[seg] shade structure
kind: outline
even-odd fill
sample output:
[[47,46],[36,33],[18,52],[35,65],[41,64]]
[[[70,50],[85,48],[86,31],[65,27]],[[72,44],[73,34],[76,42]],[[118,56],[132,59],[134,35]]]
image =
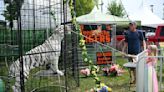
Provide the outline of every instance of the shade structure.
[[83,15],[77,18],[77,22],[80,24],[115,24],[119,25],[124,24],[128,24],[130,20],[125,18],[121,18],[113,15],[107,14],[102,13],[99,8],[95,6],[91,12],[89,14]]
[[161,19],[157,16],[150,10],[146,7],[141,7],[138,9],[139,10],[135,12],[130,15],[129,16],[130,19],[133,20],[141,21],[141,25],[143,26],[152,27],[156,28],[158,25],[164,25],[164,20]]

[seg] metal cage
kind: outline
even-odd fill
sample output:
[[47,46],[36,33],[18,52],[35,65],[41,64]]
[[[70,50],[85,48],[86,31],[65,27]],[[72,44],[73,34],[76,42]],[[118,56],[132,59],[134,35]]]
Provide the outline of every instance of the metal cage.
[[[69,32],[69,30],[73,30],[72,24],[69,24],[71,19],[70,10],[69,12],[68,2],[64,2],[64,0],[6,0],[0,0],[1,7],[0,8],[0,14],[4,15],[3,19],[0,23],[0,68],[0,77],[3,81],[5,85],[5,92],[12,92],[12,85],[14,84],[16,76],[10,76],[9,72],[12,64],[17,60],[19,60],[19,66],[20,80],[20,84],[21,92],[63,92],[67,91],[76,92],[74,88],[79,86],[78,62],[77,46],[78,40],[77,41],[78,36],[73,33]],[[49,55],[55,55],[51,57],[55,57],[56,53],[60,53],[58,61],[59,61],[59,69],[64,72],[64,76],[60,76],[54,72],[48,70],[54,65],[45,60],[45,64],[41,64],[38,62],[43,62],[42,60],[43,57],[37,60],[36,60],[35,64],[39,64],[37,68],[32,68],[26,80],[24,72],[25,72],[25,65],[26,61],[32,62],[32,59],[28,58],[29,59],[24,59],[24,57],[35,57],[35,60],[39,55],[46,54],[50,54],[45,58],[50,58]],[[62,44],[59,45],[61,49],[55,49],[39,51],[39,49],[35,51],[30,50],[37,48],[52,38],[53,34],[56,34],[55,30],[59,28],[64,31],[60,33],[65,37],[57,43],[54,42],[52,46],[59,47],[54,44]],[[50,45],[45,45],[44,48],[50,48],[51,42]],[[31,53],[27,52],[31,51]]]

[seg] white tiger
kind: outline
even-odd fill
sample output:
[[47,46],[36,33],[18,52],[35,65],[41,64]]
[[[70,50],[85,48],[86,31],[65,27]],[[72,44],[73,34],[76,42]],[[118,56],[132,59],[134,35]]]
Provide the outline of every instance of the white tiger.
[[[25,77],[24,81],[26,81],[28,77],[30,70],[36,67],[37,67],[51,63],[51,69],[54,69],[52,70],[60,75],[64,75],[64,73],[58,69],[58,62],[60,54],[61,46],[61,42],[64,36],[64,28],[61,24],[60,26],[61,20],[61,17],[60,17],[56,19],[58,20],[56,21],[60,21],[60,22],[56,24],[58,24],[58,26],[55,30],[54,32],[43,44],[36,47],[27,52],[26,53],[26,54],[39,53],[41,54],[28,55],[24,55],[22,58],[24,63],[23,62],[24,76]],[[16,92],[21,92],[20,87],[20,62],[18,58],[16,61],[12,63],[10,67],[9,72],[10,75],[15,77],[15,83],[12,87],[13,91]],[[67,4],[67,21],[70,21],[71,19],[70,11],[68,7],[68,1]],[[53,3],[59,3],[62,1],[60,0],[51,0],[56,2]],[[48,52],[50,51],[54,51],[56,52],[46,53],[40,53],[43,52]],[[67,25],[66,30],[71,30]],[[60,12],[62,14],[60,10],[57,12]],[[59,6],[56,7],[60,8],[59,7]]]
[[[43,44],[36,47],[26,53],[26,54],[39,53],[41,54],[27,55],[26,55],[22,57],[24,62],[24,63],[23,67],[24,66],[23,70],[24,68],[24,72],[25,82],[28,77],[30,70],[36,67],[37,67],[51,63],[53,71],[59,74],[59,75],[63,75],[63,72],[58,69],[58,62],[60,54],[61,46],[61,41],[63,38],[63,33],[55,32],[57,33],[55,33],[46,40]],[[20,62],[18,58],[14,63],[11,64],[10,69],[10,75],[15,77],[15,81],[16,81],[14,86],[13,87],[14,92],[21,92],[20,89],[20,66],[19,68]],[[53,51],[55,52],[47,53],[41,53],[44,52],[50,52],[48,51]],[[59,28],[55,31],[62,30],[64,29]]]

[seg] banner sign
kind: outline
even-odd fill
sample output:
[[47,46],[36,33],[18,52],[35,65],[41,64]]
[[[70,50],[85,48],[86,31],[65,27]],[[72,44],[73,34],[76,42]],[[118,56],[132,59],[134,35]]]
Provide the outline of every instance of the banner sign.
[[106,51],[108,52],[97,52],[96,54],[97,58],[97,62],[95,62],[99,65],[101,65],[110,64],[112,61],[112,52],[110,51]]
[[103,43],[110,43],[111,41],[111,25],[81,25],[81,29],[82,33],[85,37],[84,38],[87,44],[88,43],[95,43],[95,41],[97,41]]

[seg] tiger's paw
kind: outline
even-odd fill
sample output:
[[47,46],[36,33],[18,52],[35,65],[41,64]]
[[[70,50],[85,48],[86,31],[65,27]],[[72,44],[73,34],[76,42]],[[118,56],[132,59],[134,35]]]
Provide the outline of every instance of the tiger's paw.
[[13,92],[21,92],[21,91],[18,86],[18,89],[16,86],[12,86],[12,88]]
[[62,71],[58,70],[57,73],[58,74],[61,76],[65,75],[64,74]]

